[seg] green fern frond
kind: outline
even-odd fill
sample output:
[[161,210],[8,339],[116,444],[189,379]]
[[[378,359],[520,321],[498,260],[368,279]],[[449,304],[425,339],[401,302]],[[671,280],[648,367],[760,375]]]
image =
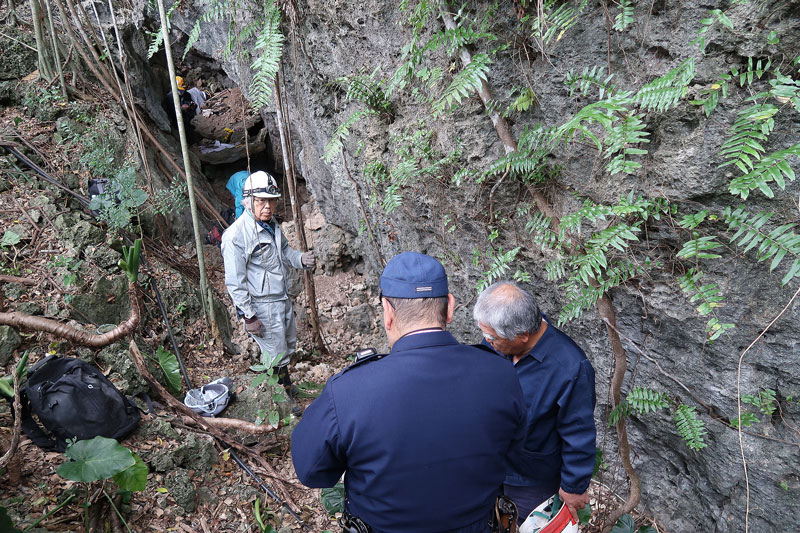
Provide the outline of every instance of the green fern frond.
[[644,387],[637,387],[630,391],[624,400],[612,410],[609,416],[609,425],[616,425],[619,420],[624,417],[633,414],[639,416],[662,409],[668,408],[669,404],[667,395]]
[[768,60],[765,64],[759,59],[754,65],[752,57],[748,57],[748,61],[747,68],[740,72],[736,67],[732,67],[730,72],[735,77],[739,77],[739,84],[742,88],[746,84],[751,86],[755,79],[760,79],[768,70],[771,65],[771,60]]
[[686,229],[695,229],[704,221],[705,221],[709,214],[709,210],[702,210],[697,213],[684,215],[678,223],[680,226]]
[[434,109],[437,115],[456,104],[460,104],[462,100],[480,89],[482,82],[487,80],[488,72],[492,61],[488,54],[482,53],[478,53],[473,56],[471,62],[467,65],[458,73],[439,99],[434,105]]
[[770,94],[780,102],[790,101],[798,112],[800,112],[800,81],[784,75],[776,68],[775,71],[775,78],[771,79],[769,83],[772,87]]
[[448,55],[452,55],[462,47],[477,43],[481,41],[492,41],[497,40],[496,36],[490,33],[477,30],[470,27],[460,26],[453,29],[445,29],[434,34],[427,42],[423,48],[423,52],[432,52],[438,49],[445,49]]
[[702,105],[707,118],[715,110],[720,98],[727,98],[727,93],[728,85],[732,78],[731,74],[723,74],[718,81],[712,84],[708,87],[700,90],[698,99],[688,102],[693,105]]
[[694,58],[687,58],[677,67],[671,70],[666,74],[656,79],[642,87],[635,96],[641,107],[646,110],[655,110],[659,112],[663,112],[675,106],[687,93],[687,87],[694,77],[695,73]]
[[571,280],[561,286],[566,300],[566,302],[559,313],[558,324],[560,326],[571,320],[575,319],[581,316],[584,311],[592,308],[603,294],[603,290],[601,289],[576,283],[576,280]]
[[546,263],[545,268],[546,274],[548,281],[556,281],[562,279],[566,277],[566,260],[563,258],[556,258]]
[[695,257],[711,259],[721,257],[720,255],[709,251],[722,247],[722,244],[716,241],[714,236],[699,237],[698,233],[694,232],[692,240],[685,242],[681,250],[677,253],[677,257],[687,259]]
[[701,26],[699,30],[697,31],[698,37],[689,43],[692,44],[698,44],[700,47],[702,52],[705,53],[705,49],[707,44],[706,35],[713,26],[715,22],[719,22],[724,26],[733,31],[734,28],[732,23],[728,17],[719,9],[714,9],[709,11],[709,17],[700,20]]
[[527,150],[518,150],[509,153],[495,160],[483,174],[479,180],[480,182],[490,176],[504,174],[508,172],[510,176],[516,178],[531,174],[536,173],[540,165],[545,154],[538,152],[534,152]]
[[613,208],[609,206],[594,203],[590,200],[586,199],[581,209],[563,216],[559,226],[562,231],[580,233],[581,227],[583,221],[593,222],[597,220],[605,221],[607,216],[613,215]]
[[645,131],[646,125],[642,119],[642,115],[631,113],[622,120],[612,126],[604,140],[607,147],[603,158],[612,158],[605,168],[612,176],[620,172],[631,174],[641,167],[640,163],[627,159],[630,156],[647,154],[647,150],[632,147],[631,145],[651,142],[647,138],[650,134]]
[[475,286],[478,293],[482,292],[485,288],[504,276],[509,270],[512,263],[522,247],[516,247],[504,253],[500,249],[493,257],[489,270],[485,271],[482,277]]
[[604,76],[605,67],[596,65],[591,68],[585,67],[583,71],[580,75],[575,75],[571,69],[566,76],[564,82],[570,90],[570,97],[574,96],[575,91],[579,91],[583,96],[587,96],[593,87],[598,87],[599,93],[599,99],[603,99],[605,94],[612,95],[616,88],[611,82],[613,75]]
[[685,275],[680,278],[680,286],[683,292],[690,295],[690,303],[700,303],[696,309],[701,316],[713,315],[708,320],[706,324],[706,332],[708,341],[713,342],[727,330],[735,327],[735,324],[729,323],[722,323],[716,314],[715,309],[723,306],[724,297],[721,296],[719,287],[714,283],[701,285],[700,280],[704,274],[700,271],[694,268],[690,268]]
[[350,100],[362,102],[369,107],[390,117],[394,117],[391,108],[391,103],[384,90],[382,81],[374,79],[377,73],[377,69],[368,75],[360,74],[341,78],[338,80],[346,85],[346,97]]
[[602,151],[602,142],[595,133],[587,127],[598,122],[606,130],[610,130],[617,119],[616,113],[628,113],[627,105],[631,104],[631,91],[618,94],[615,94],[606,99],[584,106],[570,119],[554,130],[552,136],[554,141],[559,140],[569,143],[578,133],[580,139],[588,138],[594,142],[598,150]]
[[746,175],[754,170],[754,163],[760,160],[765,149],[761,143],[767,140],[774,127],[774,121],[773,116],[778,112],[778,108],[771,104],[762,103],[754,105],[739,112],[737,120],[730,129],[731,136],[725,142],[720,149],[720,153],[726,160],[717,167],[720,168],[734,164]]
[[198,18],[188,36],[187,44],[186,45],[182,56],[182,60],[185,60],[187,54],[194,44],[198,41],[201,34],[201,19]]
[[707,433],[704,423],[698,418],[694,407],[680,404],[674,416],[674,420],[678,431],[686,444],[689,448],[696,451],[708,447],[703,438]]
[[147,53],[147,59],[151,59],[159,50],[163,42],[163,35],[160,30],[156,32],[147,32],[151,37],[152,39],[148,48]]
[[740,247],[744,247],[743,253],[756,248],[758,262],[762,262],[771,259],[769,270],[773,271],[787,255],[795,259],[781,283],[785,285],[796,276],[800,276],[800,235],[791,230],[797,225],[793,223],[780,225],[768,232],[763,228],[775,213],[769,212],[763,212],[752,216],[742,206],[734,210],[728,206],[723,213],[723,219],[728,225],[729,231],[736,230],[730,241]]
[[634,21],[634,8],[632,0],[619,0],[620,12],[616,15],[614,24],[611,28],[617,31],[621,32],[628,28]]
[[654,412],[660,409],[665,409],[670,406],[667,395],[661,392],[657,392],[651,389],[644,387],[635,387],[625,398],[625,402],[629,405],[632,412],[638,415],[645,415],[650,412]]
[[[753,164],[753,169],[741,176],[734,178],[729,185],[730,194],[739,195],[743,200],[748,198],[750,192],[757,189],[769,198],[773,198],[774,194],[769,184],[774,182],[781,190],[785,190],[785,178],[794,181],[795,173],[787,161],[790,156],[800,157],[800,143],[787,148],[777,151],[764,157]],[[744,144],[758,154],[755,146],[762,147],[754,141],[749,144]]]
[[392,183],[386,189],[382,203],[382,207],[385,213],[389,214],[401,206],[403,202],[403,198],[399,191],[400,185],[396,183]]
[[577,7],[572,7],[566,3],[560,5],[556,8],[552,9],[556,2],[551,1],[543,3],[543,16],[535,18],[533,22],[534,32],[533,37],[538,39],[545,44],[550,44],[554,39],[557,41],[561,39],[565,33],[579,21],[579,16],[586,7],[588,0],[582,0]]
[[[518,91],[519,93],[516,97],[507,107],[503,112],[503,116],[507,117],[514,113],[521,113],[529,110],[538,105],[538,100],[533,90],[529,87],[525,87],[520,90],[516,89],[512,92],[512,96]],[[487,111],[491,116],[492,112],[487,104]]]
[[[146,32],[153,38],[148,48],[147,55],[148,59],[152,58],[158,51],[163,43],[163,36],[162,29],[160,26],[157,32]],[[167,31],[171,31],[171,25],[170,23],[172,14],[178,7],[180,3],[180,0],[176,0],[167,11],[166,15],[167,27]]]
[[263,27],[255,42],[254,49],[261,52],[252,63],[253,77],[249,87],[249,100],[255,109],[260,109],[268,104],[272,93],[275,78],[279,68],[283,47],[284,37],[280,29],[281,15],[279,9],[272,0],[265,4]]
[[384,182],[389,181],[389,174],[384,164],[378,161],[370,161],[372,162],[365,163],[362,170],[364,176],[367,182],[376,185]]
[[371,110],[359,110],[350,115],[335,131],[329,143],[327,144],[322,157],[323,160],[330,164],[334,158],[338,157],[344,141],[350,133],[350,128],[357,122],[364,117],[376,113]]
[[541,212],[536,212],[533,216],[529,218],[525,226],[525,231],[531,235],[534,243],[544,249],[557,250],[561,248],[561,242],[559,238],[559,234],[551,229],[552,219]]

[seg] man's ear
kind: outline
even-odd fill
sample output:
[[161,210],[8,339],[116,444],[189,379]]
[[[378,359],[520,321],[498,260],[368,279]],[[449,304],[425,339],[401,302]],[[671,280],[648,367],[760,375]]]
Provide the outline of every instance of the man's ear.
[[381,298],[381,302],[383,310],[383,316],[384,326],[387,332],[391,329],[394,323],[395,317],[394,309],[391,305],[386,298]]
[[454,296],[450,293],[448,293],[448,302],[447,309],[446,324],[450,324],[453,318],[455,307],[455,300]]

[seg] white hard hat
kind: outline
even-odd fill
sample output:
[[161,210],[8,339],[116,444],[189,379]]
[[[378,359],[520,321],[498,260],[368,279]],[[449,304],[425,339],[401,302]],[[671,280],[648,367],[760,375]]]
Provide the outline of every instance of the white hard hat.
[[250,175],[245,182],[242,193],[244,197],[253,196],[261,198],[277,198],[281,196],[281,192],[277,187],[276,179],[264,171],[257,171]]
[[563,504],[558,495],[554,495],[540,505],[530,513],[519,529],[519,533],[579,533],[578,524],[574,522],[567,506]]

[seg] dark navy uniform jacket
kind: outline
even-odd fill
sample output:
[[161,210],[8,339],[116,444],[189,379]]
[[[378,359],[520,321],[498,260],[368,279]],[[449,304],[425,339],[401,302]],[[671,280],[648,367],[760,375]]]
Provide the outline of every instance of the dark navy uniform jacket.
[[521,387],[511,362],[484,348],[459,344],[448,331],[412,334],[398,340],[389,355],[353,365],[330,379],[320,396],[307,409],[292,435],[292,457],[299,480],[309,487],[332,487],[344,472],[348,510],[379,532],[441,532],[486,533],[490,511],[505,476],[504,456],[521,441],[525,418]]
[[596,431],[593,412],[595,407],[595,376],[594,369],[582,350],[572,339],[548,322],[548,328],[529,353],[514,365],[522,387],[527,409],[526,434],[522,446],[510,454],[511,469],[505,481],[508,485],[551,487],[554,494],[561,486],[567,493],[581,494],[588,488],[594,469],[596,453]]

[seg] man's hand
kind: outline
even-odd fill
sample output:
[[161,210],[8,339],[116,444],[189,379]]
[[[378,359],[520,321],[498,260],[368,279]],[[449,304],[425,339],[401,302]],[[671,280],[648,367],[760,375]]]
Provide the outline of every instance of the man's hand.
[[245,327],[248,332],[253,335],[261,337],[264,330],[264,326],[262,322],[255,316],[253,317],[244,319],[245,323]]
[[302,254],[301,258],[301,262],[304,267],[309,268],[314,267],[315,263],[315,257],[313,251],[309,251]]
[[577,511],[584,508],[589,502],[588,491],[581,494],[574,494],[565,492],[562,488],[559,488],[558,495],[567,507],[575,522],[578,523],[578,518]]

